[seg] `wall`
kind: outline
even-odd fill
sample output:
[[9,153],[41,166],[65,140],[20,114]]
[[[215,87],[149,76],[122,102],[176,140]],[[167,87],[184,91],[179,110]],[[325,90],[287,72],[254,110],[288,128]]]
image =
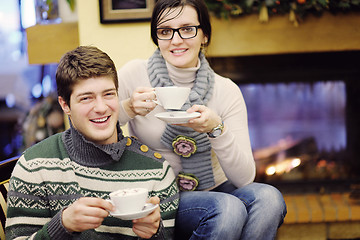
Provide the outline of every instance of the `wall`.
[[[212,20],[213,31],[212,42],[207,51],[207,55],[213,57],[236,56],[311,52],[341,51],[360,50],[360,25],[358,24],[360,20],[360,13],[355,13],[341,14],[333,15],[325,12],[322,17],[309,16],[296,27],[289,21],[287,15],[281,16],[271,16],[268,23],[259,23],[257,14],[248,15],[237,19],[221,20],[214,18]],[[95,0],[77,0],[78,7],[80,45],[94,44],[109,54],[113,59],[118,68],[126,62],[135,58],[147,58],[154,52],[155,47],[150,38],[150,22],[125,23],[109,24],[100,24],[99,9],[99,1]]]
[[115,63],[118,69],[125,63],[132,59],[139,58],[149,58],[155,49],[155,46],[151,40],[150,35],[150,22],[121,23],[109,24],[100,24],[99,4],[99,0],[77,0],[79,32],[79,37],[80,45],[93,45],[108,53]]

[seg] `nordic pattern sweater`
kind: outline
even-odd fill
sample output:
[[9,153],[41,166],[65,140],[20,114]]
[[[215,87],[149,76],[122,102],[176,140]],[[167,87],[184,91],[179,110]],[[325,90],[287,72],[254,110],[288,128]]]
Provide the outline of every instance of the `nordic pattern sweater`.
[[132,231],[132,221],[124,221],[114,217],[106,217],[100,227],[79,233],[68,233],[62,225],[61,220],[61,211],[81,197],[96,197],[107,199],[110,192],[123,188],[142,187],[149,189],[149,197],[158,196],[161,200],[160,204],[162,223],[161,233],[156,239],[172,239],[176,212],[178,205],[178,190],[173,172],[169,164],[157,153],[149,149],[133,138],[126,138],[126,146],[119,161],[112,161],[108,164],[98,167],[88,167],[80,164],[70,158],[63,141],[61,133],[52,136],[28,149],[20,158],[12,174],[8,196],[8,209],[6,225],[6,239],[62,239],[85,239],[89,240],[98,239],[139,239]]

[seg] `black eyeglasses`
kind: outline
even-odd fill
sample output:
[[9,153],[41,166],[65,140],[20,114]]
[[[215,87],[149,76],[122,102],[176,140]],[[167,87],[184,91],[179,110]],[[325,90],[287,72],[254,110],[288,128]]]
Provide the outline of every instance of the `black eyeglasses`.
[[174,29],[175,28],[157,28],[156,34],[158,39],[161,40],[171,40],[176,32],[177,32],[182,39],[188,39],[193,38],[197,36],[198,28],[202,28],[201,27],[200,25],[196,26],[186,26]]

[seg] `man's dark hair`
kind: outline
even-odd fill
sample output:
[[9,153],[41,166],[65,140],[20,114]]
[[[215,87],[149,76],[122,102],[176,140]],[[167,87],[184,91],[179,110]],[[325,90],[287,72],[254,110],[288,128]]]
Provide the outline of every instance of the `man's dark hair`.
[[70,98],[74,85],[80,81],[86,79],[107,76],[112,78],[115,85],[117,91],[118,89],[118,80],[116,68],[114,63],[111,59],[106,53],[95,47],[91,46],[80,46],[75,49],[64,54],[59,63],[56,73],[57,92],[59,97],[60,96],[63,98],[68,106],[70,106]]

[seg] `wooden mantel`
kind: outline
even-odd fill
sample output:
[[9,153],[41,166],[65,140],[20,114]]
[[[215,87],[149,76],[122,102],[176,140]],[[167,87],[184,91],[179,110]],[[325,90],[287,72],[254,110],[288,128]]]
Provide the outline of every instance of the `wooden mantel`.
[[360,13],[354,13],[340,14],[335,15],[328,13],[324,13],[321,17],[311,16],[307,16],[303,22],[299,22],[299,26],[295,27],[288,19],[288,15],[278,16],[270,16],[268,23],[260,23],[256,14],[249,15],[234,19],[227,20],[212,18],[213,33],[211,43],[207,52],[208,56],[213,57],[240,56],[276,54],[297,53],[322,52],[343,51],[360,50]]
[[52,24],[37,25],[30,27],[26,29],[28,46],[28,56],[29,64],[41,64],[58,63],[63,54],[75,48],[79,45],[79,41],[78,26],[77,22],[72,22],[68,23]]
[[[210,46],[207,51],[207,56],[212,57],[224,57],[298,53],[326,52],[360,50],[360,13],[352,13],[332,15],[326,12],[320,17],[310,15],[296,27],[289,21],[287,15],[279,16],[270,16],[268,23],[260,23],[257,14],[253,14],[234,19],[225,20],[212,17],[213,32]],[[56,63],[64,53],[78,46],[79,42],[78,27],[77,23],[62,23],[60,24],[38,25],[28,28],[27,31],[29,62],[31,64],[39,64]]]

